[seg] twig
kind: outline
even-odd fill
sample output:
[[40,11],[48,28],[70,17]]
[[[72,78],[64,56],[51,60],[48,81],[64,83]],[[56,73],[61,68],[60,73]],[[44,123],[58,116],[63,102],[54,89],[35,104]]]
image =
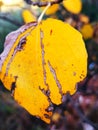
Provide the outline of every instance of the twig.
[[23,0],[27,2],[25,3],[27,3],[34,6],[36,5],[40,7],[45,6],[47,6],[49,2],[51,5],[60,3],[64,0],[59,0],[49,1],[51,2],[47,1],[43,2],[37,1],[37,2],[29,0]]
[[2,19],[11,23],[14,24],[14,25],[19,27],[23,25],[22,24],[18,22],[7,17],[3,15],[0,15],[0,19]]
[[38,23],[40,23],[44,15],[47,10],[51,5],[51,3],[48,3],[48,4],[41,14],[38,19]]
[[76,106],[72,98],[68,92],[67,96],[67,100],[70,101],[73,107],[77,112],[79,116],[82,121],[89,124],[94,127],[95,130],[98,130],[98,125],[95,125],[93,122],[86,118],[86,116],[84,116],[82,112],[80,110],[77,105]]

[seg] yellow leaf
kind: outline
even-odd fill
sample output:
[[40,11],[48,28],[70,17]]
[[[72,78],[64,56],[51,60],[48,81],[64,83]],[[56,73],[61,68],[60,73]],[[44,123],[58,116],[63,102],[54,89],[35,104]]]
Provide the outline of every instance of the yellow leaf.
[[[59,8],[59,4],[55,4],[51,6],[50,6],[46,12],[46,15],[50,15],[56,12]],[[42,7],[43,10],[45,7]]]
[[80,31],[81,31],[82,35],[83,35],[84,39],[88,39],[93,37],[94,30],[91,24],[88,23],[88,24],[83,25],[83,26]]
[[53,112],[52,121],[58,123],[58,121],[59,121],[61,117],[59,113],[55,112],[54,114]]
[[83,14],[80,14],[79,17],[80,21],[86,24],[89,23],[89,17]]
[[29,10],[25,9],[24,11],[23,9],[22,15],[24,22],[27,23],[34,21],[36,21],[36,18],[35,17]]
[[81,34],[76,30],[69,25],[62,22],[63,21],[52,19],[48,19],[38,24],[35,22],[29,23],[23,26],[15,32],[8,35],[5,42],[5,47],[4,51],[0,56],[0,76],[1,80],[7,89],[11,91],[16,101],[22,106],[29,112],[33,115],[40,117],[43,120],[48,123],[50,123],[50,119],[52,115],[52,104],[58,105],[62,103],[63,99],[63,95],[67,93],[68,91],[72,94],[74,94],[76,90],[76,83],[84,79],[86,75],[87,71],[87,54],[83,40]]
[[76,14],[80,13],[80,12],[82,8],[82,1],[80,0],[64,0],[63,3],[64,7],[70,12]]

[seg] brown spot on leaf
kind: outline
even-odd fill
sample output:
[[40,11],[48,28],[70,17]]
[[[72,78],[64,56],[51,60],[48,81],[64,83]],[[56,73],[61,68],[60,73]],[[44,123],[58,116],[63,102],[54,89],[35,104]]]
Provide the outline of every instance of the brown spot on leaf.
[[80,78],[81,79],[82,79],[81,75]]
[[54,79],[58,87],[60,94],[63,95],[62,88],[62,86],[57,76],[56,71],[51,64],[49,60],[48,62],[48,65],[51,73],[52,73]]
[[50,33],[51,36],[53,32],[53,31],[51,28]]
[[17,66],[20,67],[20,64]]
[[14,94],[16,86],[16,82],[12,82],[11,89],[11,95],[14,96]]
[[73,76],[76,76],[76,72],[73,72]]
[[24,38],[21,38],[18,44],[15,49],[17,50],[15,51],[19,51],[23,50],[24,46],[26,43],[26,37],[22,37]]
[[50,119],[49,115],[45,114],[44,113],[45,118],[46,118]]
[[11,88],[11,95],[14,96],[14,94],[16,86],[16,82],[17,78],[19,77],[15,76],[14,75],[15,81],[13,83],[12,81]]

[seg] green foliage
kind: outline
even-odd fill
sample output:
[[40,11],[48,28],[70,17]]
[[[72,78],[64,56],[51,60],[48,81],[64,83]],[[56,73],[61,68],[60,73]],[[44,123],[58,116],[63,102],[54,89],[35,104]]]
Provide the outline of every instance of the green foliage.
[[11,32],[12,31],[17,30],[15,29],[19,28],[19,26],[23,24],[23,21],[21,15],[21,11],[15,11],[11,13],[2,13],[1,11],[0,16],[0,26],[1,24],[0,29],[0,54],[2,51],[4,46],[4,42],[7,34]]
[[89,16],[91,22],[96,21],[98,21],[98,12],[97,14],[98,10],[98,1],[96,0],[83,0],[83,7],[82,12],[88,16]]

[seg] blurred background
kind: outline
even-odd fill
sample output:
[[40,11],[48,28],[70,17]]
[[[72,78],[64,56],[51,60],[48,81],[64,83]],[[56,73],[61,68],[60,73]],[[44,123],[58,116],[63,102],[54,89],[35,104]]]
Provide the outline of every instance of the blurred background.
[[[78,84],[78,88],[77,92],[73,95],[71,99],[67,100],[66,104],[60,105],[59,107],[55,106],[54,107],[54,113],[52,119],[52,121],[50,125],[45,124],[44,122],[37,118],[32,116],[15,102],[11,96],[11,93],[4,88],[1,82],[0,83],[0,130],[94,130],[98,130],[98,0],[65,0],[59,4],[56,4],[50,7],[48,11],[45,14],[43,19],[50,17],[62,20],[63,21],[68,23],[81,32],[83,36],[88,53],[88,73],[86,79],[82,82]],[[28,4],[23,0],[0,0],[0,53],[2,53],[4,46],[4,42],[7,34],[17,29],[24,24],[33,20],[37,20],[44,8],[44,7],[33,6]]]

